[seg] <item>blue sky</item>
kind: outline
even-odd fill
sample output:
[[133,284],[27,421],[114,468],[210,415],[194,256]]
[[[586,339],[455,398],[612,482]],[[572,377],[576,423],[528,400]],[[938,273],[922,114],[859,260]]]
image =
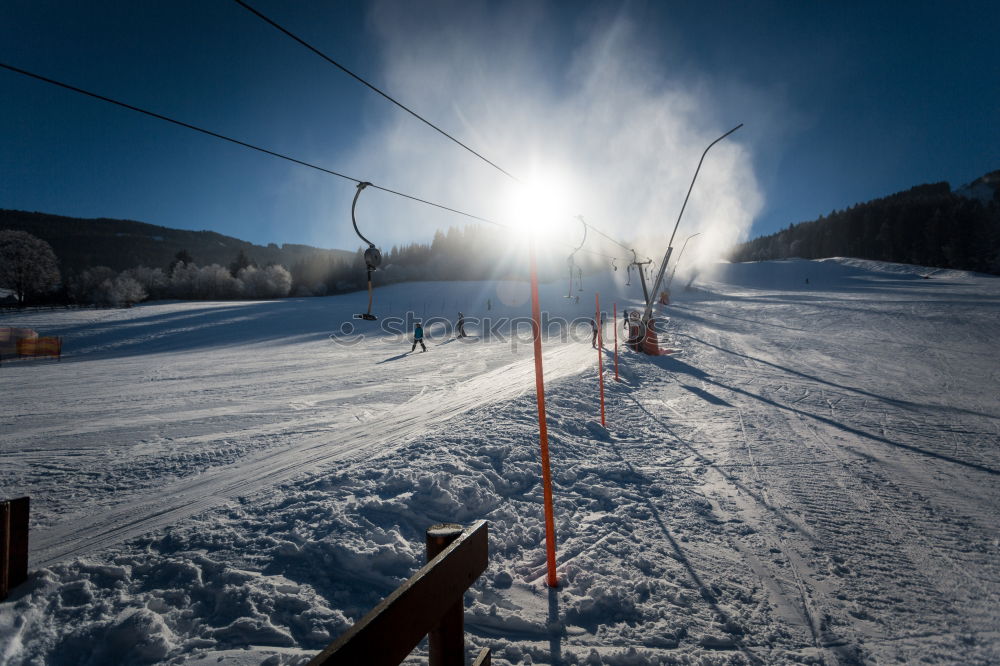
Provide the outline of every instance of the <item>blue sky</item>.
[[[253,5],[520,177],[550,183],[565,196],[565,208],[619,237],[667,238],[703,146],[739,122],[746,126],[708,156],[685,222],[686,230],[722,229],[715,245],[743,234],[757,235],[924,182],[949,181],[956,187],[1000,166],[1000,69],[995,32],[1000,16],[997,3],[757,2],[434,3],[253,0]],[[0,9],[0,60],[298,158],[486,217],[504,218],[512,182],[461,150],[228,0],[90,3],[7,0]],[[171,227],[214,230],[251,241],[357,248],[348,217],[354,185],[0,70],[0,206],[75,216],[135,219]],[[359,221],[382,245],[429,240],[435,229],[466,223],[463,218],[367,191],[359,205]]]

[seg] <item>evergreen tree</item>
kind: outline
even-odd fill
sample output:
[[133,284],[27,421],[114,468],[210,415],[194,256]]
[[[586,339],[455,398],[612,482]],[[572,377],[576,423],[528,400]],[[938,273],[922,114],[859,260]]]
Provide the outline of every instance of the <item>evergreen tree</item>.
[[174,260],[169,265],[167,269],[167,274],[171,275],[178,264],[193,264],[194,260],[186,250],[183,249],[176,253]]
[[257,268],[257,264],[250,258],[246,254],[243,249],[240,249],[238,255],[229,268],[230,272],[233,277],[237,277],[240,271],[246,268],[251,267]]

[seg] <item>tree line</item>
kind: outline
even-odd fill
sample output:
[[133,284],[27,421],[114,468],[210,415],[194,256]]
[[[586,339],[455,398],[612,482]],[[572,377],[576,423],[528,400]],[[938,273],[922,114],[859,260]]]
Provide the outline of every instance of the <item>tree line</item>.
[[[415,281],[465,281],[484,280],[502,277],[527,277],[527,267],[523,252],[518,252],[509,233],[499,229],[477,225],[470,225],[461,228],[451,227],[446,232],[438,230],[429,244],[419,243],[392,246],[383,252],[383,260],[374,277],[378,285]],[[352,258],[347,259],[319,254],[305,257],[292,265],[293,295],[301,296],[333,294],[366,288],[367,274],[363,248],[359,248]]]
[[[0,235],[0,287],[12,290],[17,304],[52,303],[128,306],[147,300],[172,299],[199,299],[214,300],[321,296],[364,289],[367,285],[367,272],[362,247],[352,254],[323,251],[306,253],[289,268],[275,263],[259,266],[251,254],[241,249],[228,267],[215,263],[201,265],[185,250],[181,250],[167,266],[157,267],[141,265],[118,271],[103,265],[61,272],[55,253],[47,242],[20,230],[1,230]],[[373,280],[380,286],[408,281],[467,281],[506,278],[527,279],[527,260],[506,231],[473,225],[436,232],[430,244],[416,243],[394,246],[387,250]],[[539,266],[542,280],[562,277],[562,262]],[[585,272],[592,267],[585,256],[579,258]]]
[[98,266],[61,274],[57,258],[49,243],[24,231],[7,229],[0,231],[0,288],[9,290],[13,295],[0,299],[21,306],[36,304],[67,304],[127,307],[148,299],[195,299],[278,298],[288,296],[292,287],[291,275],[285,267],[275,264],[259,267],[242,250],[229,268],[214,264],[198,266],[186,251],[180,251],[166,268],[142,266],[116,271],[106,266]]
[[842,256],[1000,274],[1000,189],[993,188],[991,197],[969,197],[952,191],[947,182],[916,186],[907,191],[832,212],[813,221],[793,224],[779,232],[740,244],[729,256],[732,261],[761,261],[796,257],[808,259]]

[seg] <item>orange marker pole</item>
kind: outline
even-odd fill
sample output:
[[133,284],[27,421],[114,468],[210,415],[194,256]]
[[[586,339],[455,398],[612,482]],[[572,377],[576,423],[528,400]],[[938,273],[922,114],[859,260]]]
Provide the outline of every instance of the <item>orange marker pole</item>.
[[601,317],[599,301],[599,294],[595,294],[596,310],[595,322],[597,323],[597,339],[598,361],[599,376],[600,398],[600,404],[601,424],[605,427],[605,408],[604,391],[603,368],[603,352],[602,331],[603,325],[601,321]]
[[617,304],[614,302],[613,310],[614,314],[613,316],[614,344],[614,357],[615,379],[616,382],[620,381],[618,370],[618,347],[617,324]]
[[535,245],[535,239],[531,238],[529,245],[529,260],[532,307],[532,321],[537,401],[543,483],[543,497],[546,531],[547,585],[553,588],[558,587],[558,580],[556,575],[555,542],[550,465],[549,461],[542,359],[540,310]]

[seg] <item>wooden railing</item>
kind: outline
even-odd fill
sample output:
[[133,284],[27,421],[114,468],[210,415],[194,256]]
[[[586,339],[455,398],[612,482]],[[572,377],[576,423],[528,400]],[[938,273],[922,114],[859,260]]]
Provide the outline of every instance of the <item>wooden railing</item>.
[[6,599],[10,590],[27,580],[28,548],[29,497],[23,497],[0,502],[0,601]]
[[[466,529],[456,524],[434,525],[426,531],[428,563],[310,662],[310,666],[353,666],[361,664],[373,666],[395,666],[402,662],[422,639],[428,635],[429,666],[465,666],[464,617],[464,593],[486,568],[488,560],[488,529],[486,521],[479,521]],[[473,666],[488,666],[491,662],[489,648],[484,648],[476,658]]]

